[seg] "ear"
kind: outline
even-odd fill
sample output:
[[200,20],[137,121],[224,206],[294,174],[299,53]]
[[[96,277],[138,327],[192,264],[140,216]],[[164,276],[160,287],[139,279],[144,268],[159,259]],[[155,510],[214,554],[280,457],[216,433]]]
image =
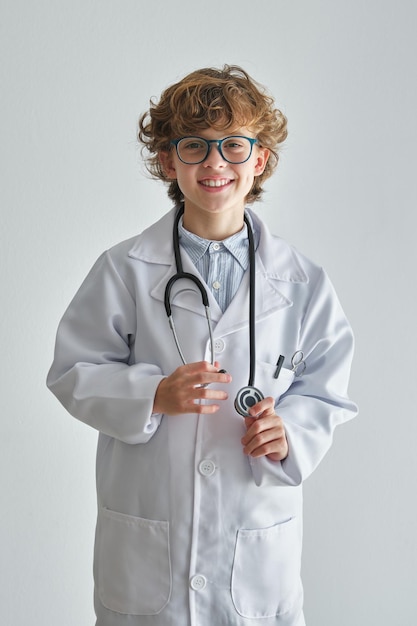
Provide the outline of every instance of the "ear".
[[173,160],[173,156],[171,151],[162,151],[158,153],[158,157],[165,175],[170,179],[175,179],[177,178]]
[[264,171],[270,155],[270,150],[266,148],[258,148],[254,171],[254,176],[260,176]]

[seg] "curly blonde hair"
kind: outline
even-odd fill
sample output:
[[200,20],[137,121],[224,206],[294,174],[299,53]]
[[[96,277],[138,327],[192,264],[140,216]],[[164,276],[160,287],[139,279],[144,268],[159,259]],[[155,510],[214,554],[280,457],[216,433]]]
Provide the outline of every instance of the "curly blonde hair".
[[262,184],[274,171],[278,163],[278,146],[287,138],[287,120],[281,111],[275,108],[273,98],[240,67],[233,65],[224,65],[223,69],[205,68],[194,71],[177,83],[167,88],[162,94],[159,102],[150,101],[150,109],[139,118],[138,140],[142,143],[142,151],[147,169],[153,177],[160,179],[169,185],[168,196],[177,204],[183,200],[182,193],[176,180],[169,179],[165,174],[159,158],[159,153],[172,150],[171,140],[183,136],[197,133],[208,128],[225,131],[245,127],[255,134],[261,146],[270,150],[270,156],[264,171],[260,176],[255,177],[253,185],[245,201],[251,203],[259,199],[263,191]]

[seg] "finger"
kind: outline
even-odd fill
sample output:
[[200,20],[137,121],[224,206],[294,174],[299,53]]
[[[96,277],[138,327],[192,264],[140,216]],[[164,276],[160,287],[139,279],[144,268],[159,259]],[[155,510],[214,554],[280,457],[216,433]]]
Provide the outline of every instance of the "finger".
[[192,394],[190,394],[192,400],[220,400],[222,401],[228,399],[228,395],[226,391],[219,389],[212,388],[206,387],[197,387],[192,390]]
[[168,379],[170,385],[175,393],[183,391],[192,398],[195,397],[192,392],[192,388],[205,387],[211,384],[227,384],[231,382],[231,378],[230,374],[224,373],[219,373],[217,368],[206,362],[187,364],[178,368]]
[[241,442],[244,447],[246,453],[248,454],[252,453],[255,449],[268,443],[272,441],[281,439],[285,437],[285,432],[283,428],[274,428],[257,433],[253,435],[248,431],[244,437],[242,437]]
[[[202,403],[212,401],[222,402],[228,399],[228,393],[223,389],[218,389],[211,387],[197,385],[190,388],[185,388],[180,392],[176,391],[176,398],[178,402],[180,412],[196,412],[195,407]],[[221,407],[218,405],[217,410]]]
[[259,402],[252,406],[249,410],[250,416],[254,418],[258,418],[265,415],[269,414],[273,415],[275,412],[274,399],[271,397],[266,397]]
[[224,373],[226,374],[227,372],[228,371],[223,368],[221,368],[221,366],[219,362],[217,361],[214,362],[214,367],[215,367],[217,372],[220,373]]
[[274,461],[280,461],[284,459],[288,456],[288,445],[285,439],[277,440],[270,442],[258,447],[249,454],[247,455],[253,458],[259,458],[265,456]]
[[248,417],[246,417],[244,418],[246,429],[249,430],[249,429],[256,420],[256,418]]
[[188,367],[190,372],[204,371],[209,372],[213,372],[215,373],[219,371],[220,367],[220,362],[216,361],[212,364],[206,361],[199,361],[201,362],[196,362],[188,364],[182,367]]
[[192,408],[188,411],[189,413],[206,414],[213,414],[217,412],[220,408],[219,404],[215,404],[209,403],[211,404],[194,404]]
[[263,431],[252,437],[247,433],[242,439],[243,450],[245,454],[255,457],[277,453],[285,452],[285,457],[288,451],[288,445],[284,428],[281,426]]
[[248,432],[241,440],[241,441],[244,446],[245,452],[249,454],[258,448],[269,443],[269,442],[281,439],[286,435],[282,429],[269,429],[271,430],[263,431],[253,436],[248,436]]
[[216,373],[218,370],[218,368],[205,361],[198,362],[188,363],[178,367],[173,373],[172,375],[178,377],[178,378],[191,379],[196,376],[201,375],[209,372]]
[[213,372],[197,372],[190,378],[189,382],[194,384],[194,386],[206,386],[212,384],[228,384],[232,381],[232,377],[226,372],[221,372],[215,371]]
[[225,390],[197,385],[189,388],[185,388],[181,390],[173,390],[172,404],[176,406],[179,412],[188,412],[193,410],[197,403],[208,401],[222,402],[228,399],[228,394]]
[[[207,393],[204,393],[205,397],[192,399],[188,398],[186,402],[183,406],[181,412],[190,413],[213,413],[217,412],[220,408],[219,399],[221,403],[229,396],[223,392],[213,392],[209,398]],[[203,390],[201,391],[205,392],[208,390]],[[216,400],[213,402],[209,401],[211,400]]]
[[[246,423],[246,419],[245,422],[247,426],[247,431],[242,439],[246,444],[253,438],[259,434],[267,431],[272,430],[283,433],[285,432],[283,420],[275,414],[272,415],[258,418],[259,419],[252,419],[250,417]],[[253,423],[249,423],[250,420]]]

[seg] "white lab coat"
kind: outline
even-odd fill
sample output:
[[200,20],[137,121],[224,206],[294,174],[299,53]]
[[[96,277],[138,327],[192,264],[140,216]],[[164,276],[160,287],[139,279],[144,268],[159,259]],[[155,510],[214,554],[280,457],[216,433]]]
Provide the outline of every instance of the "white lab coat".
[[[331,444],[334,427],[356,415],[356,406],[346,397],[353,343],[351,331],[332,287],[325,273],[278,237],[273,237],[259,218],[250,212],[261,239],[256,254],[256,387],[276,398],[276,411],[284,420],[289,446],[289,456],[281,462],[245,457],[240,441],[246,427],[232,405],[236,391],[249,382],[248,273],[227,310],[223,314],[209,290],[217,361],[233,376],[233,382],[226,386],[229,396],[215,415],[166,416],[152,413],[154,394],[160,380],[181,365],[163,306],[166,282],[175,272],[172,242],[173,210],[139,236],[114,247],[99,258],[70,305],[59,326],[54,361],[48,376],[48,386],[72,415],[98,430],[97,473],[98,513],[94,566],[97,626],[279,626],[303,626],[300,572],[302,529],[302,481],[314,470]],[[210,360],[208,329],[200,294],[190,281],[181,280],[172,288],[172,309],[181,346],[188,362]],[[301,348],[307,367],[303,376],[295,378],[291,368],[291,356]],[[274,379],[275,364],[280,353],[286,357],[278,380]],[[182,251],[184,271],[197,273],[186,253]]]

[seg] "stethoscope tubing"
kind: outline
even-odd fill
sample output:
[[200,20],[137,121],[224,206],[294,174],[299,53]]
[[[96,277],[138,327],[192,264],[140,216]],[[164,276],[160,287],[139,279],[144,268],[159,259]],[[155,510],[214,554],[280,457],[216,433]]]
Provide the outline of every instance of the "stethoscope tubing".
[[255,333],[255,300],[256,296],[255,291],[255,274],[256,270],[255,265],[255,250],[253,232],[247,216],[245,214],[244,219],[247,226],[249,249],[249,257],[250,261],[249,266],[249,341],[250,358],[249,360],[250,366],[248,386],[252,387],[254,382],[255,372],[256,356]]
[[183,271],[179,242],[178,226],[181,217],[184,211],[183,205],[177,213],[174,223],[173,234],[173,246],[177,272],[169,280],[166,286],[164,298],[165,309],[173,335],[177,349],[183,364],[187,363],[183,352],[180,345],[173,318],[170,300],[171,292],[172,288],[177,281],[181,279],[187,279],[193,282],[200,292],[205,310],[209,332],[210,347],[211,355],[211,363],[213,366],[215,357],[214,342],[209,301],[207,291],[201,281],[196,275]]
[[[235,405],[237,412],[244,416],[249,415],[248,409],[263,398],[263,394],[253,386],[255,374],[256,360],[255,331],[255,275],[256,271],[255,264],[255,250],[253,233],[249,218],[244,214],[244,221],[247,226],[249,249],[249,364],[249,375],[248,386],[241,389],[236,396]],[[179,280],[187,279],[193,282],[200,292],[205,310],[209,332],[211,356],[211,362],[213,366],[215,357],[214,342],[209,303],[207,291],[201,280],[195,275],[184,271],[181,258],[178,227],[180,219],[184,212],[183,204],[179,209],[174,221],[173,234],[173,244],[176,267],[176,273],[169,280],[166,286],[164,300],[166,312],[177,349],[183,364],[187,363],[179,342],[171,309],[170,298],[173,285]]]
[[166,287],[164,301],[169,323],[171,328],[176,346],[181,359],[184,365],[187,363],[180,345],[172,313],[170,302],[170,294],[173,286],[177,280],[184,279],[189,279],[199,288],[204,306],[209,331],[209,335],[211,355],[211,364],[214,365],[214,341],[211,318],[210,309],[207,292],[198,277],[186,272],[177,272],[168,282]]

